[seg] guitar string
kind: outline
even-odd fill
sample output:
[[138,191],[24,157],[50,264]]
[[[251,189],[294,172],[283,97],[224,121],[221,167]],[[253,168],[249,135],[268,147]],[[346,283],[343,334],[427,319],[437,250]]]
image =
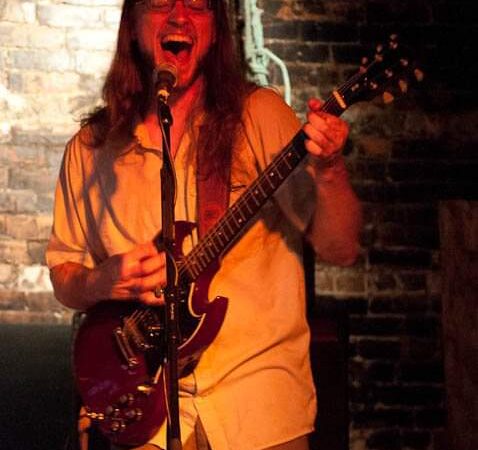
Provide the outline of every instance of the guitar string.
[[[260,204],[252,207],[253,212],[250,212],[249,201],[257,198],[256,191],[264,192],[261,186],[267,181],[271,184],[270,174],[275,170],[281,174],[279,168],[284,168],[284,163],[289,166],[290,156],[290,152],[281,152],[271,163],[269,167],[255,180],[244,194],[237,201],[220,221],[208,232],[204,238],[186,257],[179,269],[180,275],[184,277],[184,270],[188,269],[192,273],[191,267],[199,263],[201,270],[203,265],[207,266],[211,261],[227,248],[229,244],[226,239],[226,245],[220,240],[220,251],[216,250],[217,254],[212,256],[208,255],[207,248],[212,251],[209,241],[214,242],[214,237],[218,235],[219,229],[225,229],[223,224],[231,224],[238,229],[232,232],[238,232],[260,209],[263,204],[276,189],[279,186],[271,185],[273,190],[271,194],[265,194],[264,198],[259,201]],[[338,106],[336,101],[333,97],[329,97],[324,103],[322,108],[326,110],[330,107]],[[245,211],[246,207],[249,211],[249,217],[243,218],[243,216],[238,221],[235,216],[240,215],[241,211]],[[289,173],[296,168],[302,157],[297,161],[292,163],[294,164]],[[289,174],[288,174],[280,180],[279,185]],[[202,259],[204,254],[206,257],[206,263]],[[339,112],[338,108],[335,112]],[[194,260],[198,261],[195,264]],[[352,86],[355,82],[351,83]]]

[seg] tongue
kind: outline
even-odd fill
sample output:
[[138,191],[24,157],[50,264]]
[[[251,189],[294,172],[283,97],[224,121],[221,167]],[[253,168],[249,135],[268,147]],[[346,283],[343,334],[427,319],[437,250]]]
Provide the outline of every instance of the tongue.
[[168,56],[170,58],[180,63],[186,63],[190,57],[192,46],[178,43],[171,43],[163,47],[163,49]]

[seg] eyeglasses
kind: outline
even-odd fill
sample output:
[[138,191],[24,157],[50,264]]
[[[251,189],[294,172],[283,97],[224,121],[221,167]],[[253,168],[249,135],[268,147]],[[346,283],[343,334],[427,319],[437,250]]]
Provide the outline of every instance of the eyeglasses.
[[[177,0],[140,0],[135,3],[145,3],[147,8],[150,10],[160,12],[170,12],[174,7]],[[185,7],[194,12],[205,12],[208,10],[212,9],[212,0],[182,0]]]

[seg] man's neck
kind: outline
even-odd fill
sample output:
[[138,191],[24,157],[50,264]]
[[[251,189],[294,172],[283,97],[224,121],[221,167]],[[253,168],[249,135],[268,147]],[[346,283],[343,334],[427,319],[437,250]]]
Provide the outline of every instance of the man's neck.
[[[200,110],[204,95],[204,82],[201,76],[194,81],[194,83],[184,90],[172,94],[169,99],[169,105],[171,109],[171,113],[173,118],[173,124],[171,128],[171,144],[173,156],[176,154],[181,138],[185,131],[191,119],[191,115],[196,109]],[[154,105],[146,117],[144,122],[148,130],[152,142],[159,146],[161,142],[161,132],[157,120],[156,101],[152,101]]]

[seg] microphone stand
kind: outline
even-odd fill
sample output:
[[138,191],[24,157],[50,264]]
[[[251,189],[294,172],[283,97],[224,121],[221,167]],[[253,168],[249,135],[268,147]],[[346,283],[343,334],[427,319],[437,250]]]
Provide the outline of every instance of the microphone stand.
[[182,450],[180,433],[179,414],[178,360],[179,332],[179,320],[178,303],[177,268],[175,263],[174,254],[175,237],[174,232],[174,217],[175,189],[176,183],[174,171],[174,165],[170,149],[170,130],[173,120],[167,100],[164,96],[158,96],[157,111],[158,121],[162,130],[163,163],[160,174],[161,180],[162,220],[162,229],[163,243],[166,254],[166,286],[164,290],[164,295],[166,306],[165,323],[167,360],[165,366],[165,381],[168,409],[167,450]]

